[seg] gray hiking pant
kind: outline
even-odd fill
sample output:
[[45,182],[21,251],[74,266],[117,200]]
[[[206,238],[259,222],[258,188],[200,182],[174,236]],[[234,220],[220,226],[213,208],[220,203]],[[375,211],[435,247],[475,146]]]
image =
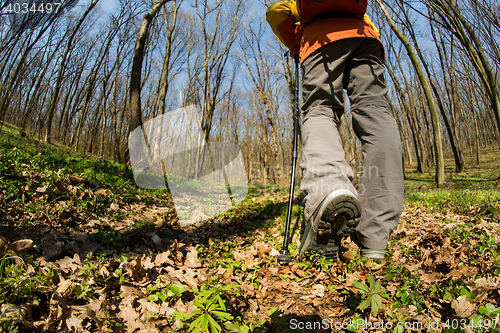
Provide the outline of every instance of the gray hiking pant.
[[[322,200],[331,192],[337,189],[347,189],[356,194],[362,207],[362,216],[356,231],[359,242],[366,248],[381,250],[386,248],[391,233],[396,227],[402,211],[404,192],[401,143],[397,124],[391,113],[386,97],[387,89],[384,78],[383,51],[379,42],[371,38],[351,38],[327,44],[308,57],[302,64],[303,78],[302,136],[302,156],[301,167],[303,174],[301,188],[305,195],[304,219],[308,221]],[[344,111],[343,89],[347,89],[352,113],[353,130],[362,143],[363,166],[358,189],[353,186],[353,172],[346,160],[338,129],[341,117]]]

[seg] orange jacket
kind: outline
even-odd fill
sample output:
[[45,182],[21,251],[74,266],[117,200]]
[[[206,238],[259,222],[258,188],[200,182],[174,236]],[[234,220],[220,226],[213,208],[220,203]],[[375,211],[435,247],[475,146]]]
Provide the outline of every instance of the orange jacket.
[[266,19],[281,42],[290,49],[294,55],[299,54],[301,63],[311,54],[321,47],[335,41],[348,38],[365,37],[375,38],[380,41],[379,36],[379,31],[365,13],[363,20],[354,18],[335,18],[319,19],[306,24],[300,22],[301,18],[294,0],[280,0],[269,7],[266,13]]

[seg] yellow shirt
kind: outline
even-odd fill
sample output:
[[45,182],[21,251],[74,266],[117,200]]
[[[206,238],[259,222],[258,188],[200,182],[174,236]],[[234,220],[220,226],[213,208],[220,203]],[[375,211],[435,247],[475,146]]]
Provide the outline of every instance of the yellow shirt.
[[281,0],[270,6],[266,13],[266,19],[279,39],[290,49],[293,54],[299,54],[301,63],[310,55],[321,47],[335,41],[348,38],[365,37],[375,38],[380,41],[379,36],[379,31],[365,13],[363,20],[354,18],[335,18],[319,19],[311,22],[305,25],[299,23],[300,17],[294,0]]

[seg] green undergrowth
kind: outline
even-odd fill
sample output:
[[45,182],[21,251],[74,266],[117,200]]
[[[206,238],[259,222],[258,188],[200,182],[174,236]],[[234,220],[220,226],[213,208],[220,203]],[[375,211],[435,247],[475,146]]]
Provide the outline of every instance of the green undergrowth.
[[440,189],[435,186],[434,172],[417,173],[414,169],[415,165],[407,166],[405,177],[405,204],[427,207],[432,211],[444,213],[449,212],[460,214],[488,217],[498,221],[500,214],[500,190],[496,184],[499,172],[500,162],[500,157],[497,144],[481,149],[479,164],[471,155],[465,155],[465,169],[459,173],[455,172],[453,156],[450,151],[445,154],[445,183]]
[[126,203],[162,200],[170,196],[167,190],[144,190],[136,186],[131,168],[127,165],[99,159],[87,154],[75,152],[65,147],[57,145],[44,143],[29,137],[24,138],[5,132],[0,132],[0,199],[6,206],[27,208],[37,215],[44,214],[43,205],[57,201],[72,202],[80,211],[89,210],[95,213],[103,214],[114,213],[108,209],[112,203],[122,204]]
[[[459,175],[449,171],[445,188],[436,189],[430,174],[407,173],[405,200],[408,225],[396,231],[387,251],[388,261],[382,265],[372,262],[349,249],[352,258],[334,261],[313,253],[305,260],[297,260],[299,238],[303,214],[301,194],[297,189],[293,209],[289,253],[294,261],[288,265],[277,265],[275,251],[281,251],[287,213],[288,187],[250,186],[248,196],[236,207],[207,222],[181,230],[158,227],[153,219],[139,216],[128,229],[118,230],[112,223],[122,221],[124,213],[110,206],[166,200],[166,191],[144,190],[135,186],[133,174],[127,165],[103,161],[76,153],[61,146],[49,145],[3,132],[0,136],[0,202],[2,211],[15,210],[21,216],[23,210],[36,217],[52,215],[46,208],[59,200],[66,203],[59,210],[71,206],[90,216],[105,216],[111,223],[95,226],[88,240],[116,250],[113,254],[89,254],[71,262],[71,270],[40,263],[34,251],[18,254],[7,252],[0,257],[0,305],[8,304],[19,312],[25,307],[31,309],[31,321],[40,323],[53,321],[51,331],[58,331],[57,306],[78,308],[98,304],[92,311],[101,311],[98,316],[84,318],[85,312],[71,318],[81,320],[89,331],[122,331],[127,322],[118,318],[117,309],[130,303],[130,311],[140,309],[131,302],[122,302],[128,290],[140,290],[141,304],[146,305],[146,300],[164,312],[145,311],[139,325],[155,323],[165,332],[315,332],[307,326],[314,320],[322,322],[333,309],[342,315],[338,322],[347,324],[338,332],[377,331],[367,327],[366,320],[371,318],[373,323],[422,323],[426,328],[394,326],[378,330],[389,332],[424,331],[439,321],[440,332],[464,332],[466,327],[474,332],[498,332],[491,327],[500,320],[500,295],[497,288],[500,275],[500,245],[496,227],[500,213],[500,191],[494,188],[494,172],[474,166]],[[4,306],[0,312],[0,332],[15,332],[27,324],[10,315]],[[485,166],[500,165],[500,157],[484,153]],[[10,226],[24,232],[29,225],[10,221]],[[145,236],[152,234],[168,245],[161,247]],[[146,252],[137,251],[130,243],[147,245]],[[430,223],[419,225],[421,210]],[[175,283],[164,278],[173,273],[179,278]],[[105,311],[104,299],[115,305]],[[181,279],[181,275],[191,276],[190,284]],[[133,249],[127,253],[119,252],[127,246]],[[291,300],[294,306],[279,308]],[[181,311],[187,303],[192,311]],[[62,191],[56,184],[61,185],[69,191]],[[193,279],[206,275],[204,281]],[[71,258],[74,252],[63,254]],[[82,179],[75,182],[72,176]],[[319,319],[311,313],[322,315]]]
[[434,189],[422,191],[418,189],[414,190],[405,194],[405,204],[422,205],[432,210],[430,211],[448,212],[452,212],[460,214],[473,214],[481,216],[490,216],[496,219],[500,218],[500,190],[494,189],[485,190],[483,189],[476,190],[464,189]]

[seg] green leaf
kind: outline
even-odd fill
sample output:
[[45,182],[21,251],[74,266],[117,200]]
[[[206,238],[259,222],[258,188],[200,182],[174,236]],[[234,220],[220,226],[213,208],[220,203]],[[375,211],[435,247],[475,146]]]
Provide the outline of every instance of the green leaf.
[[222,290],[227,291],[233,289],[237,289],[241,287],[240,285],[226,285],[222,287]]
[[483,323],[483,318],[481,315],[477,314],[473,316],[472,315],[469,319],[470,321],[469,323],[469,327],[473,329],[477,327],[478,328],[480,328]]
[[444,301],[451,301],[455,299],[456,298],[454,294],[450,290],[446,290],[444,293],[443,298]]
[[193,321],[189,327],[189,331],[192,332],[200,332],[202,325],[203,315],[202,315],[200,316],[199,316]]
[[367,279],[369,285],[372,290],[373,290],[376,284],[376,281],[374,276],[373,275],[369,275]]
[[496,316],[500,315],[500,308],[494,307],[496,306],[491,303],[488,303],[484,306],[485,307],[481,306],[478,311],[479,313],[484,315],[491,319],[495,318]]
[[364,284],[361,282],[356,280],[353,284],[355,288],[356,288],[363,294],[367,293],[369,292],[369,288]]
[[266,315],[272,319],[279,317],[281,314],[281,312],[278,307],[272,307],[266,311]]
[[175,296],[180,297],[182,296],[182,294],[186,289],[183,285],[177,284],[172,284],[169,289]]
[[228,321],[233,319],[233,316],[230,314],[226,312],[218,311],[211,311],[211,313],[224,320]]
[[369,307],[370,305],[370,297],[368,297],[368,298],[364,300],[358,305],[357,309],[363,310]]
[[159,299],[163,302],[165,302],[167,300],[168,296],[163,293],[157,293]]
[[224,326],[227,331],[231,333],[249,333],[250,330],[248,326],[246,325],[241,325],[237,323],[227,322],[223,324],[225,325]]
[[175,320],[186,321],[188,319],[192,318],[193,315],[195,311],[194,311],[190,314],[186,314],[181,312],[175,311],[174,312],[172,316]]
[[397,274],[393,272],[393,273],[388,274],[384,279],[384,281],[389,281],[393,279]]
[[375,282],[374,287],[372,287],[372,291],[375,293],[379,294],[383,294],[385,291],[385,290],[382,286],[381,282],[378,278]]
[[220,295],[217,295],[216,299],[214,300],[217,300],[219,306],[219,310],[221,310],[226,311],[225,302],[226,301],[222,299]]
[[210,323],[211,332],[213,333],[217,333],[221,331],[222,329],[221,327],[211,316],[207,315],[208,319]]
[[212,317],[206,313],[201,315],[202,319],[202,323],[201,328],[202,326],[203,331],[207,331],[208,327],[209,319],[210,318]]
[[470,291],[465,287],[462,287],[460,290],[460,295],[463,296],[465,295],[467,298],[467,300],[475,299],[476,295],[474,292]]
[[154,302],[158,302],[159,300],[158,296],[156,294],[152,294],[150,295],[146,298],[150,301]]
[[378,312],[382,307],[382,300],[381,296],[377,294],[373,294],[370,298],[371,298],[371,309],[373,316],[376,316]]
[[358,331],[359,329],[360,328],[364,326],[365,322],[363,318],[359,317],[354,317],[350,322],[347,328],[347,330],[354,332]]
[[404,333],[405,331],[405,330],[404,326],[400,325],[398,325],[394,328],[393,333]]
[[405,291],[401,292],[401,300],[404,304],[405,303],[409,295],[410,295],[407,290],[403,290]]

